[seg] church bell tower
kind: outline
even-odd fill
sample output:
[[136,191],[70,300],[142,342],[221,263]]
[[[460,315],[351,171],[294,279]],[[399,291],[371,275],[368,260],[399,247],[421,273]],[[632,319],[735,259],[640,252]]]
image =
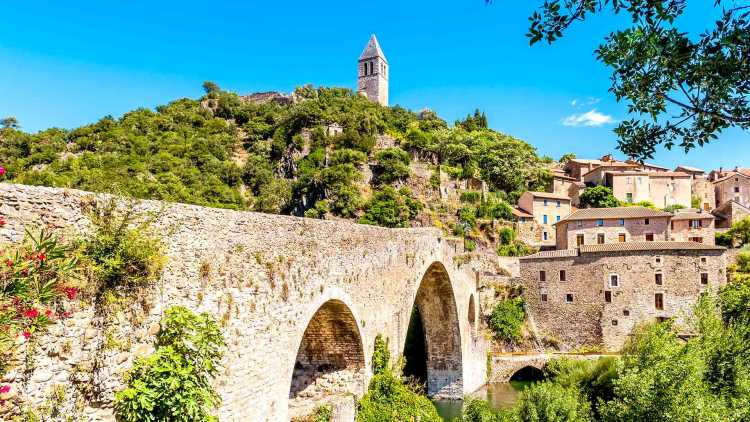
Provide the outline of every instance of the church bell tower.
[[373,33],[368,43],[359,58],[358,63],[358,93],[365,96],[372,101],[376,102],[384,106],[388,106],[388,87],[389,67],[388,62],[383,53],[376,37]]

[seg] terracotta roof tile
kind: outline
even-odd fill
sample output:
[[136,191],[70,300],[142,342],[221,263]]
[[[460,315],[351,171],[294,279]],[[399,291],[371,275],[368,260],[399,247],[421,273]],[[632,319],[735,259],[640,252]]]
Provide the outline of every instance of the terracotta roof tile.
[[526,193],[530,194],[533,196],[543,198],[566,200],[570,201],[570,197],[566,195],[547,192],[527,191]]
[[685,250],[725,250],[724,247],[694,242],[648,241],[642,242],[627,242],[603,244],[591,245],[580,245],[580,253],[616,252],[619,251],[630,251]]
[[645,207],[634,206],[630,207],[598,208],[593,208],[579,209],[561,220],[560,222],[569,221],[597,219],[641,218],[664,217],[672,217],[671,213],[651,209]]
[[578,256],[578,249],[562,249],[560,250],[555,250],[543,251],[530,255],[518,258],[522,260],[528,259],[549,258],[572,257]]
[[672,220],[682,220],[703,219],[714,219],[714,216],[709,213],[691,212],[677,212],[672,218]]

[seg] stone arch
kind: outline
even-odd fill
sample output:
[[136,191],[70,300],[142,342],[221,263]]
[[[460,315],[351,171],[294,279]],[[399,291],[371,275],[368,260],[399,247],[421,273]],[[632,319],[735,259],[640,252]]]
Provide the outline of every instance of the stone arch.
[[365,380],[365,356],[359,328],[351,309],[341,300],[331,299],[321,305],[308,322],[297,351],[289,392],[289,417],[309,414],[316,406],[337,396],[349,393],[361,395]]
[[519,368],[513,372],[509,378],[510,381],[532,381],[541,380],[545,377],[544,373],[542,369],[534,365],[526,365]]
[[[404,347],[404,355],[407,361],[404,370],[405,375],[411,376],[426,385],[427,394],[434,397],[460,398],[463,393],[461,338],[457,306],[452,285],[446,269],[441,263],[435,262],[427,269],[420,282],[412,308],[412,313]],[[418,369],[423,369],[423,373],[415,373]],[[421,334],[413,335],[414,331],[419,332],[421,328]]]

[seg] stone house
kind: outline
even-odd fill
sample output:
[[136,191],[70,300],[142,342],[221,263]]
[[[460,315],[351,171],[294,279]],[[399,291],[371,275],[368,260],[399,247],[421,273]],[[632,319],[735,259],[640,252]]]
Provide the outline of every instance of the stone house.
[[684,210],[678,210],[670,220],[670,240],[675,241],[686,241],[702,243],[709,245],[715,245],[715,217],[710,213],[694,209],[688,209]]
[[665,212],[643,207],[617,207],[615,208],[599,208],[579,209],[555,224],[556,236],[556,248],[562,250],[586,245],[634,242],[666,241],[670,239],[669,231],[672,214]]
[[607,350],[618,351],[640,322],[675,318],[678,327],[686,326],[686,320],[700,294],[707,291],[716,291],[726,280],[724,248],[692,242],[638,242],[584,245],[579,248],[540,252],[520,259],[520,281],[524,288],[526,307],[543,339],[554,339],[565,348],[574,348],[581,345],[601,345]]
[[750,207],[750,176],[740,171],[735,171],[729,173],[713,182],[715,192],[716,208],[728,201],[732,200],[746,207]]
[[691,207],[692,205],[692,199],[695,198],[699,199],[700,208],[705,211],[709,211],[716,206],[715,190],[713,185],[706,174],[704,170],[698,168],[681,165],[675,168],[675,172],[680,172],[688,174],[691,176]]
[[649,174],[650,197],[649,201],[658,207],[663,208],[675,205],[680,205],[687,208],[691,207],[692,185],[692,178],[688,173],[665,171],[653,172]]
[[750,216],[750,208],[734,200],[730,200],[725,202],[711,212],[716,217],[715,224],[715,229],[729,229],[734,223]]
[[622,166],[605,165],[596,168],[583,176],[586,185],[603,185],[611,188],[615,197],[622,202],[631,203],[646,201],[650,202],[661,208],[673,205],[691,206],[691,176],[687,173],[664,171],[657,172],[638,170]]
[[585,184],[574,178],[567,175],[563,170],[557,169],[552,169],[552,177],[549,185],[547,191],[553,193],[570,197],[572,206],[578,206],[580,202],[579,197],[581,191],[585,188]]
[[537,192],[527,191],[518,199],[518,208],[523,211],[533,216],[534,220],[541,228],[541,237],[538,244],[542,246],[555,246],[555,233],[554,224],[566,217],[571,213],[571,200],[567,195],[544,192]]

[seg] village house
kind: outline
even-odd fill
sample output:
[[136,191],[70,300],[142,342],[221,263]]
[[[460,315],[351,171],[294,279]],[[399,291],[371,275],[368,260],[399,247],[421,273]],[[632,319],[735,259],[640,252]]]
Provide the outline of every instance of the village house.
[[[713,185],[706,174],[704,170],[698,168],[681,165],[675,168],[675,172],[679,172],[688,174],[691,176],[691,205],[699,206],[703,211],[709,211],[716,206],[715,190]],[[695,200],[697,204],[692,203]]]
[[637,241],[633,242],[584,245],[576,248],[546,251],[520,258],[520,281],[524,289],[526,307],[543,339],[560,344],[569,349],[584,345],[601,345],[607,350],[618,351],[639,323],[674,318],[677,327],[686,330],[686,320],[700,294],[707,291],[715,291],[726,282],[726,265],[723,248],[695,242]]
[[715,224],[715,229],[728,229],[735,223],[745,218],[750,217],[750,208],[734,200],[730,200],[725,202],[711,212],[716,217]]
[[675,241],[685,241],[701,243],[711,245],[715,245],[715,217],[710,213],[697,209],[685,209],[683,210],[677,210],[674,215],[670,220],[670,240]]
[[716,208],[729,201],[734,201],[746,207],[750,207],[750,174],[738,170],[727,173],[718,173],[724,176],[713,180],[715,192]]
[[555,224],[556,230],[556,249],[561,250],[587,245],[647,241],[666,241],[670,240],[669,230],[670,226],[671,213],[655,210],[649,208],[633,206],[633,207],[599,208],[579,209]]
[[537,192],[527,191],[518,199],[518,209],[526,214],[531,215],[540,228],[541,237],[531,244],[542,246],[555,246],[555,233],[554,224],[567,216],[571,213],[571,200],[567,195],[544,192]]
[[580,202],[579,195],[581,191],[585,188],[585,184],[578,180],[569,176],[561,169],[553,169],[550,184],[548,187],[548,192],[567,196],[571,201],[571,205],[575,206],[579,206]]

